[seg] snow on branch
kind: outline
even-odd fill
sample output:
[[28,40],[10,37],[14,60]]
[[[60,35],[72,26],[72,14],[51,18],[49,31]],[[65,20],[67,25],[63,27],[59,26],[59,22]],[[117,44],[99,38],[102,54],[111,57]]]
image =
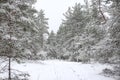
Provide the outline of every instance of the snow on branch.
[[102,16],[102,17],[104,20],[105,21],[101,24],[105,24],[107,20],[106,19],[101,9],[101,0],[99,0],[99,11]]

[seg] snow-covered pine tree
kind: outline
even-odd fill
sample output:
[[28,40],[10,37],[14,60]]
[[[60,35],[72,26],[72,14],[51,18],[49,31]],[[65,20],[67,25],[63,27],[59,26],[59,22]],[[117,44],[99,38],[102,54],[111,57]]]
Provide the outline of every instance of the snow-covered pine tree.
[[80,4],[76,4],[73,8],[69,8],[68,11],[64,14],[65,18],[62,23],[57,33],[56,38],[57,46],[59,50],[57,51],[62,51],[59,53],[63,53],[64,57],[72,56],[73,60],[84,59],[89,57],[91,52],[89,51],[92,51],[91,48],[93,46],[97,43],[102,39],[104,38],[105,32],[104,28],[100,27],[100,22],[98,25],[99,20],[97,19],[99,19],[99,15],[97,9],[93,4],[93,6],[89,6],[86,8],[87,5],[85,5],[81,6]]
[[57,32],[56,39],[57,45],[62,45],[64,43],[66,31],[68,31],[64,28],[64,24],[61,24]]
[[59,54],[58,50],[57,52],[56,40],[57,42],[56,37],[56,33],[55,35],[54,31],[51,31],[48,37],[47,42],[47,47],[48,55],[47,53],[48,58],[58,58]]
[[118,77],[118,80],[120,79],[120,1],[118,0],[112,0],[112,2],[113,2],[111,6],[112,6],[111,10],[112,9],[111,11],[112,17],[111,16],[112,21],[111,22],[112,24],[109,29],[110,38],[112,41],[110,45],[111,45],[111,48],[110,48],[112,51],[111,55],[112,53],[112,58],[114,59],[110,59],[110,61],[116,63],[116,65],[114,69],[116,69],[114,71],[115,75],[119,76]]
[[39,30],[38,37],[39,35],[39,43],[42,49],[44,48],[44,40],[45,42],[44,37],[45,37],[44,34],[48,34],[48,18],[46,18],[43,10],[40,10],[37,14],[36,19],[37,20],[35,20],[38,27],[37,29]]
[[[76,56],[76,51],[75,47],[78,42],[77,41],[78,36],[82,36],[84,33],[85,28],[86,24],[86,21],[90,22],[89,21],[87,18],[86,20],[87,12],[84,11],[86,10],[84,10],[82,5],[76,3],[74,7],[70,8],[68,8],[68,11],[64,14],[65,18],[65,20],[63,20],[63,21],[59,30],[58,29],[57,37],[61,36],[60,39],[56,39],[58,40],[57,43],[59,40],[59,43],[63,43],[61,44],[60,44],[65,52],[67,51],[68,53],[66,54],[70,55],[74,55],[75,54]],[[62,42],[60,42],[61,39]]]
[[[112,63],[118,59],[119,59],[119,46],[120,48],[119,43],[119,35],[120,37],[119,33],[119,29],[120,31],[119,26],[119,21],[120,15],[119,11],[120,7],[119,6],[120,2],[116,0],[114,1],[112,0],[108,1],[110,0],[106,0],[106,2],[105,2],[101,0],[100,2],[106,4],[103,6],[109,7],[111,7],[107,10],[106,10],[110,17],[110,19],[105,23],[107,24],[101,25],[102,30],[103,29],[106,29],[106,33],[103,33],[104,36],[102,37],[98,37],[102,39],[99,43],[97,43],[95,47],[96,47],[96,51],[98,51],[94,53],[97,53],[97,57],[95,58],[103,60],[103,62],[108,62]],[[109,6],[107,5],[108,3],[109,5]],[[105,13],[105,12],[106,11],[102,12]],[[98,32],[101,30],[97,31]],[[102,6],[104,5],[100,5]]]
[[112,2],[114,3],[111,5],[113,7],[113,11],[111,11],[112,17],[112,24],[109,29],[110,37],[112,40],[112,45],[114,49],[115,52],[114,55],[119,56],[120,59],[120,1],[117,0]]
[[[112,73],[114,73],[113,77],[115,75],[117,75],[119,77],[118,80],[120,79],[120,23],[119,25],[120,21],[119,23],[120,19],[120,1],[118,0],[104,0],[106,1],[102,0],[97,0],[101,3],[105,5],[104,6],[105,6],[109,7],[107,11],[107,12],[109,15],[110,16],[108,21],[105,23],[105,25],[107,32],[105,38],[98,43],[97,46],[94,47],[96,47],[98,52],[96,52],[98,56],[97,55],[98,60],[100,58],[104,60],[103,62],[105,62],[114,63],[115,69]],[[102,6],[104,5],[100,5],[100,6],[104,7]],[[104,11],[103,13],[105,13]],[[109,74],[111,74],[110,72]]]
[[54,47],[56,44],[56,36],[54,32],[55,31],[51,31],[51,34],[50,32],[49,36],[47,40],[47,44],[49,44],[49,45]]
[[8,69],[9,71],[9,75],[8,79],[10,80],[12,79],[11,76],[12,75],[11,70],[11,61],[14,59],[20,58],[21,59],[26,56],[25,55],[24,52],[27,47],[26,47],[29,43],[31,40],[32,39],[31,36],[32,33],[37,31],[37,29],[33,26],[35,26],[34,23],[35,25],[34,21],[33,21],[31,16],[33,16],[34,12],[36,12],[32,7],[32,5],[34,1],[32,0],[21,0],[23,1],[19,0],[0,0],[0,56],[2,56],[7,57],[9,62],[9,67],[8,65],[9,69]]

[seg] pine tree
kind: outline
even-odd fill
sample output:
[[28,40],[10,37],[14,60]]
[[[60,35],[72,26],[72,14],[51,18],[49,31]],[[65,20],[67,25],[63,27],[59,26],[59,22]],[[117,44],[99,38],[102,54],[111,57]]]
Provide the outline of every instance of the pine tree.
[[3,56],[8,58],[9,60],[9,67],[8,65],[9,69],[8,68],[9,72],[9,76],[8,78],[9,80],[13,79],[11,77],[11,61],[14,59],[22,58],[25,57],[25,54],[23,54],[25,50],[27,45],[25,44],[28,44],[31,39],[31,35],[33,31],[36,32],[37,30],[34,26],[34,21],[32,19],[31,15],[34,15],[30,13],[34,13],[35,11],[32,7],[31,2],[35,2],[32,0],[28,0],[30,1],[24,0],[25,1],[17,0],[11,0],[13,1],[7,0],[0,0],[0,39],[1,37],[0,41],[1,45],[0,43],[0,56]]
[[76,55],[77,49],[77,47],[75,47],[78,42],[78,37],[84,35],[85,28],[87,20],[88,21],[89,21],[87,16],[87,13],[80,4],[75,4],[75,6],[71,8],[69,7],[67,12],[64,14],[65,18],[65,21],[64,19],[57,33],[56,38],[57,36],[57,41],[58,45],[56,46],[60,47],[57,49],[61,49],[57,51],[60,51],[64,54],[64,53],[73,56],[71,55]]
[[51,33],[50,32],[49,36],[47,40],[47,42],[51,47],[54,46],[52,47],[56,46],[56,37],[54,32],[52,30]]
[[44,46],[44,34],[48,34],[48,18],[46,18],[43,10],[40,10],[37,15],[36,19],[36,23],[38,27],[37,29],[39,30],[38,37],[39,35],[39,43],[41,46],[42,49]]
[[116,54],[119,56],[120,56],[120,26],[119,28],[120,24],[120,21],[119,23],[120,19],[120,1],[116,0],[115,2],[114,0],[112,5],[114,8],[114,12],[112,12],[112,17],[113,15],[112,20],[113,20],[112,25],[111,25],[109,30],[110,34],[110,38],[113,40],[112,43],[114,49]]
[[[119,41],[119,36],[120,38],[119,31],[120,31],[119,26],[119,17],[120,19],[119,11],[120,7],[119,6],[120,2],[117,0],[109,0],[111,1],[107,0],[106,1],[106,5],[110,3],[109,2],[113,1],[111,2],[113,3],[109,6],[110,8],[108,10],[109,15],[111,16],[110,19],[110,21],[109,19],[105,25],[106,29],[105,27],[107,33],[106,34],[103,39],[103,40],[100,41],[100,43],[98,43],[99,49],[96,50],[99,52],[95,52],[100,54],[96,54],[100,57],[98,59],[100,58],[104,60],[104,62],[108,62],[112,63],[118,59],[119,59],[119,53],[120,55],[119,50],[119,46],[120,48]],[[115,60],[111,60],[114,58],[116,58]],[[103,27],[101,28],[104,28],[104,25],[102,25]]]
[[[79,61],[77,60],[79,59],[85,59],[86,62],[87,58],[89,60],[92,50],[93,45],[94,46],[102,40],[105,36],[105,30],[104,28],[100,26],[101,25],[99,21],[99,15],[98,12],[99,12],[97,8],[94,5],[86,7],[88,5],[81,6],[83,5],[78,4],[74,4],[76,5],[72,8],[68,8],[68,11],[64,14],[65,18],[62,23],[58,31],[56,36],[57,38],[57,46],[59,50],[57,51],[62,51],[58,53],[64,53],[61,55],[64,55],[71,56],[71,60]],[[97,23],[99,22],[99,24]]]

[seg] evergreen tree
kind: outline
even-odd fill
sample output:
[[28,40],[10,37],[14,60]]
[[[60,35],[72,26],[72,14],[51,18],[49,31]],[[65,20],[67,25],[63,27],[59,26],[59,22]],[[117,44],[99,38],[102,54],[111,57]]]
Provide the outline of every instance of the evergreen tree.
[[[85,21],[89,20],[87,19],[86,18],[86,14],[87,14],[83,8],[80,4],[74,4],[76,5],[72,8],[68,8],[68,11],[64,14],[65,18],[65,21],[64,19],[58,31],[56,36],[57,38],[57,44],[58,42],[57,48],[58,46],[61,52],[62,50],[63,55],[64,53],[69,55],[70,52],[70,55],[74,55],[74,54],[76,50],[75,48],[77,41],[78,36],[82,36],[84,33],[86,23]],[[69,52],[67,53],[64,52]]]
[[47,40],[47,42],[51,47],[54,46],[52,47],[56,46],[56,37],[54,32],[52,30],[51,33],[50,32],[49,36]]
[[120,1],[116,0],[112,2],[114,3],[112,4],[114,12],[110,12],[112,13],[112,21],[113,19],[112,24],[109,29],[110,37],[112,40],[112,44],[115,52],[114,55],[116,53],[119,57],[120,55],[120,21],[119,23],[120,19]]
[[56,37],[57,46],[59,50],[56,50],[60,53],[64,53],[61,55],[64,55],[71,56],[71,60],[76,60],[76,58],[78,62],[78,59],[85,59],[90,58],[90,55],[94,55],[92,53],[92,47],[93,47],[102,40],[105,36],[105,28],[101,27],[101,25],[99,21],[99,15],[98,11],[99,12],[97,8],[92,4],[92,6],[88,6],[86,10],[86,7],[84,7],[88,5],[81,6],[80,4],[76,4],[72,9],[70,7],[68,10],[64,15],[65,17],[65,21],[64,19],[57,33]]
[[32,19],[32,15],[37,11],[33,9],[31,4],[35,1],[31,0],[28,0],[30,1],[24,0],[25,1],[17,0],[0,0],[0,39],[1,37],[0,42],[0,56],[4,56],[8,58],[9,60],[9,67],[8,65],[9,69],[8,68],[9,72],[9,78],[7,79],[11,80],[11,61],[14,59],[22,58],[26,56],[25,55],[24,53],[27,45],[25,44],[28,44],[31,40],[32,39],[31,36],[32,32],[36,32],[38,30],[33,26],[35,26],[34,23],[35,23]]
[[[120,7],[119,6],[120,2],[118,0],[111,0],[109,1],[110,0],[106,0],[105,6],[106,5],[110,3],[107,2],[110,2],[111,4],[111,1],[112,1],[112,4],[107,7],[110,7],[108,10],[109,15],[112,16],[109,18],[111,19],[107,21],[105,25],[106,33],[105,37],[100,41],[101,42],[96,45],[100,48],[98,48],[95,46],[97,48],[96,52],[97,51],[96,53],[99,53],[96,55],[100,57],[98,58],[97,56],[97,59],[103,59],[104,62],[108,62],[113,63],[117,60],[119,59],[119,53],[120,55],[119,50],[119,46],[120,48],[119,41],[119,36],[120,38],[119,31],[120,31],[119,26],[119,17],[120,19],[119,10]],[[103,26],[102,28],[104,29],[104,25],[101,26]],[[114,59],[115,58],[117,59]]]
[[39,43],[42,49],[44,46],[44,34],[48,34],[48,18],[46,18],[43,10],[40,10],[37,15],[36,18],[36,20],[35,20],[38,27],[37,29],[39,30],[38,37],[39,35]]

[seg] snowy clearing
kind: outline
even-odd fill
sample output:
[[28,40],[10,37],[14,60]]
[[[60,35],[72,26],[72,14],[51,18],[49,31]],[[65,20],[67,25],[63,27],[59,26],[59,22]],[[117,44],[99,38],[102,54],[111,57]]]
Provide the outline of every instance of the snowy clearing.
[[28,72],[30,75],[30,80],[114,80],[113,78],[107,77],[104,76],[100,74],[102,71],[102,69],[107,68],[105,67],[110,68],[110,66],[97,63],[93,64],[85,64],[73,62],[68,62],[56,60],[48,60],[46,61],[41,61],[33,62],[35,63],[30,62],[19,64],[16,63],[12,64],[14,66],[12,67],[18,70]]

